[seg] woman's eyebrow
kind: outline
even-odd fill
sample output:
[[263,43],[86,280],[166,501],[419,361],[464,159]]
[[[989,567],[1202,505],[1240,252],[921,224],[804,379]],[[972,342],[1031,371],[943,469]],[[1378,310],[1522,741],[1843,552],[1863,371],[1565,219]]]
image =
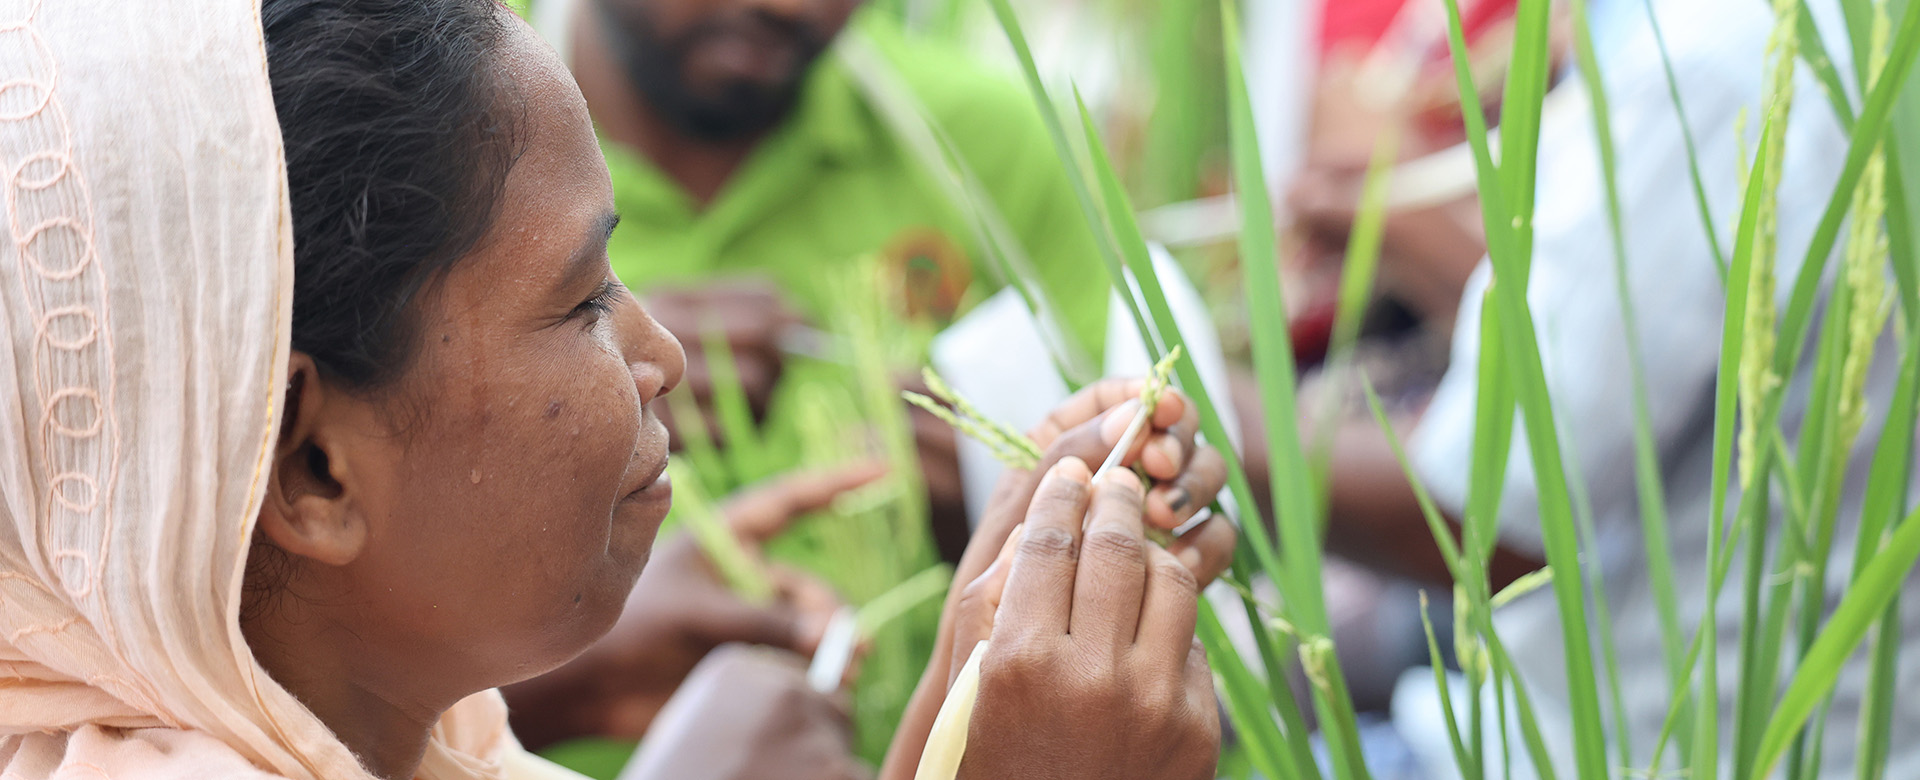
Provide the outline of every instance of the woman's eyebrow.
[[620,215],[609,210],[596,219],[590,233],[568,258],[566,269],[560,280],[560,287],[569,288],[583,277],[601,275],[604,269],[603,259],[612,233],[620,221]]

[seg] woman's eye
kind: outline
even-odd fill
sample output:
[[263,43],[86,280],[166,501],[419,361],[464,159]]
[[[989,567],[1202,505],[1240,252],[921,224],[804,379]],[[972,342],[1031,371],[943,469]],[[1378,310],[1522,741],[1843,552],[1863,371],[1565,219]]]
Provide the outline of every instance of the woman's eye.
[[610,280],[602,283],[592,296],[578,304],[570,314],[568,318],[590,317],[597,318],[612,311],[615,295],[620,286]]

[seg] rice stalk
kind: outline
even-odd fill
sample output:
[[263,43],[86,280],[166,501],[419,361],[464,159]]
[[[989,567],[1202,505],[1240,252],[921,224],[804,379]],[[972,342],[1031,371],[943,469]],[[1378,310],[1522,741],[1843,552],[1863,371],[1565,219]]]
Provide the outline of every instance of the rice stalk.
[[[1851,205],[1850,233],[1843,262],[1841,283],[1845,306],[1834,307],[1836,312],[1845,311],[1845,320],[1836,324],[1846,347],[1836,375],[1835,430],[1827,449],[1826,481],[1837,484],[1850,447],[1867,420],[1866,375],[1893,301],[1887,284],[1888,244],[1881,224],[1886,211],[1886,161],[1884,150],[1870,158]],[[1837,524],[1838,485],[1834,485],[1814,524],[1819,533],[1809,557],[1810,571],[1802,586],[1798,650],[1803,656],[1813,644],[1826,594],[1826,572],[1833,532]],[[1876,12],[1869,52],[1869,83],[1882,72],[1891,26],[1882,9]],[[1810,738],[1817,749],[1826,724],[1824,716],[1796,742],[1789,760],[1794,776],[1807,776],[1800,759]]]
[[[702,335],[702,347],[712,387],[712,410],[726,447],[725,452],[729,468],[734,478],[741,483],[751,483],[771,475],[761,454],[766,452],[735,362],[733,352],[722,323],[714,321],[707,323]],[[699,425],[699,417],[688,424]]]
[[[1474,543],[1491,553],[1493,525],[1497,522],[1500,477],[1480,467],[1503,463],[1507,442],[1491,441],[1481,434],[1499,431],[1511,417],[1503,398],[1486,398],[1486,388],[1507,384],[1521,411],[1539,491],[1542,534],[1549,564],[1559,571],[1578,571],[1579,550],[1570,494],[1531,315],[1525,297],[1532,247],[1532,214],[1540,114],[1547,76],[1547,3],[1522,1],[1517,9],[1515,50],[1502,111],[1502,163],[1496,168],[1491,162],[1484,124],[1472,119],[1471,79],[1459,56],[1465,49],[1457,3],[1449,1],[1449,39],[1456,51],[1456,74],[1478,167],[1495,277],[1483,313],[1482,353],[1479,420],[1476,424],[1475,493],[1469,492],[1468,532],[1481,536]],[[1606,773],[1606,736],[1601,720],[1592,649],[1588,635],[1585,585],[1579,577],[1558,577],[1552,582],[1563,630],[1577,772],[1596,778]],[[1490,648],[1499,645],[1488,622],[1485,631]],[[1485,351],[1489,342],[1501,345],[1499,354]]]
[[734,482],[725,459],[711,436],[705,417],[691,392],[667,394],[666,403],[677,424],[675,433],[682,448],[679,457],[691,465],[690,472],[710,495],[726,491]]
[[1853,587],[1848,590],[1793,676],[1764,730],[1751,777],[1759,779],[1770,773],[1815,707],[1829,694],[1846,661],[1901,588],[1902,582],[1920,558],[1920,512],[1909,514],[1889,540],[1864,569]]
[[1358,340],[1362,321],[1369,304],[1383,243],[1387,216],[1387,199],[1398,148],[1398,134],[1390,129],[1377,140],[1364,180],[1360,199],[1350,234],[1339,284],[1335,324],[1328,354],[1328,365],[1342,365],[1350,356]]
[[[1196,634],[1208,649],[1208,660],[1215,674],[1216,686],[1222,697],[1221,702],[1255,769],[1263,777],[1286,780],[1319,776],[1310,751],[1303,757],[1289,745],[1291,734],[1282,734],[1275,716],[1276,702],[1283,708],[1289,705],[1269,696],[1269,685],[1263,684],[1245,663],[1208,599],[1200,599]],[[1307,734],[1297,733],[1297,740],[1304,746]],[[1287,681],[1282,676],[1276,685],[1284,687]]]
[[1036,445],[1023,435],[1007,436],[997,423],[968,414],[968,410],[957,405],[952,410],[934,398],[913,391],[903,391],[901,395],[907,402],[930,413],[956,430],[986,445],[997,460],[1011,469],[1029,470],[1038,466],[1040,458]]
[[1686,154],[1689,179],[1705,236],[1722,283],[1726,282],[1728,261],[1719,239],[1718,228],[1719,223],[1714,216],[1707,198],[1699,163],[1697,145],[1679,88],[1678,81],[1660,21],[1654,7],[1654,0],[1643,0],[1642,4],[1645,11],[1661,62],[1669,99],[1673,106]]
[[1422,624],[1429,655],[1429,661],[1445,724],[1447,728],[1450,746],[1453,752],[1457,767],[1463,777],[1475,778],[1484,776],[1484,771],[1479,764],[1474,752],[1469,751],[1463,741],[1452,701],[1451,686],[1435,635],[1430,615],[1427,593],[1423,589],[1420,593],[1420,611]]
[[936,372],[929,367],[923,369],[922,376],[930,391],[941,400],[952,405],[958,414],[984,423],[990,433],[1010,447],[1025,453],[1036,463],[1043,453],[1037,444],[1018,431],[981,413],[976,406],[956,391]]
[[[1775,374],[1783,374],[1797,362],[1809,328],[1811,315],[1827,260],[1835,246],[1852,200],[1852,195],[1882,139],[1888,131],[1895,102],[1903,93],[1920,50],[1920,14],[1904,12],[1893,36],[1886,63],[1885,78],[1877,79],[1867,94],[1849,142],[1848,154],[1837,184],[1812,238],[1794,284],[1788,306],[1780,321],[1780,349],[1774,354]],[[1770,419],[1777,418],[1778,393],[1769,415]]]
[[[1894,99],[1909,74],[1916,52],[1920,52],[1920,13],[1904,15],[1887,59],[1889,77],[1877,80],[1869,91],[1851,139],[1846,163],[1796,279],[1785,315],[1781,319],[1780,336],[1770,372],[1775,376],[1782,375],[1798,361],[1810,323],[1810,315],[1824,264],[1837,238],[1855,189],[1886,130]],[[1781,606],[1770,607],[1765,635],[1743,642],[1744,650],[1741,720],[1736,726],[1736,771],[1747,768],[1753,756],[1755,729],[1766,713],[1762,689],[1776,672],[1765,663],[1776,656],[1777,643],[1770,640]],[[1777,387],[1770,390],[1760,412],[1760,425],[1769,426],[1777,420],[1783,398]],[[1749,574],[1749,615],[1753,615],[1753,574]],[[1749,554],[1750,567],[1757,566],[1756,555]],[[1751,621],[1744,629],[1754,632]]]
[[859,607],[856,618],[857,631],[860,636],[871,638],[879,634],[887,627],[919,606],[945,595],[952,583],[953,568],[945,564],[936,564],[901,582]]
[[1647,387],[1641,331],[1627,268],[1626,234],[1617,179],[1617,158],[1606,86],[1593,45],[1585,0],[1575,0],[1572,12],[1575,19],[1577,65],[1588,88],[1603,179],[1614,266],[1614,278],[1630,365],[1634,431],[1635,481],[1649,580],[1659,614],[1662,646],[1667,664],[1669,691],[1676,692],[1686,683],[1680,674],[1682,646],[1675,590],[1665,491],[1653,429]]
[[[1472,630],[1456,638],[1457,651],[1487,655],[1489,664],[1469,664],[1464,670],[1468,685],[1468,744],[1475,768],[1484,773],[1489,763],[1485,755],[1484,718],[1481,691],[1489,682],[1493,685],[1502,746],[1502,777],[1508,776],[1512,752],[1507,748],[1505,670],[1492,667],[1492,655],[1483,653],[1483,640],[1472,637],[1490,628],[1486,610],[1479,607],[1491,597],[1486,567],[1497,541],[1500,507],[1513,439],[1515,403],[1513,388],[1505,381],[1503,323],[1493,306],[1483,306],[1478,324],[1480,336],[1476,381],[1474,433],[1466,508],[1462,519],[1463,575],[1455,577],[1462,613],[1459,622]],[[1474,154],[1484,230],[1490,255],[1510,253],[1511,228],[1504,186],[1492,159],[1485,113],[1474,79],[1457,0],[1447,0],[1448,39],[1468,142]],[[1515,282],[1496,277],[1493,286]]]
[[[990,261],[989,266],[1018,296],[1033,315],[1055,368],[1071,388],[1077,388],[1098,374],[1099,361],[1081,337],[1059,317],[1057,305],[1023,244],[970,165],[962,158],[945,132],[884,56],[857,36],[841,36],[833,51],[845,62],[880,119],[886,124],[893,138],[916,163],[912,168],[970,229],[979,251]],[[959,4],[956,0],[936,0],[955,10]]]
[[699,487],[699,482],[683,463],[675,461],[668,467],[679,487],[675,497],[675,516],[683,525],[730,590],[750,604],[770,604],[777,592],[761,561],[749,552],[723,518],[712,500]]

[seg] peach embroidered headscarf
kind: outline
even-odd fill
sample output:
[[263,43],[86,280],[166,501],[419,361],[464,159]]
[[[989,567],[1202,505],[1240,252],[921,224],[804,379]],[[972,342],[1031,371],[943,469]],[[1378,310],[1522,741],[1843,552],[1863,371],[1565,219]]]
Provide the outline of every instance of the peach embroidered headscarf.
[[[257,0],[0,0],[0,185],[6,234],[0,237],[0,631],[0,773],[7,777],[210,777],[367,778],[345,746],[257,665],[236,619],[251,527],[260,507],[288,358],[293,262],[283,154],[269,83]],[[443,718],[418,776],[437,780],[496,776],[513,743],[496,693],[472,697]]]

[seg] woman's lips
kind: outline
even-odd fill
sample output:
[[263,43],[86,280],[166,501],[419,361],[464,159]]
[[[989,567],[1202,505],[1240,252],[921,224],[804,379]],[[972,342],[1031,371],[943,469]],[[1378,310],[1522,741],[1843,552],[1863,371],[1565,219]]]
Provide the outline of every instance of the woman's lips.
[[669,458],[663,457],[654,471],[650,479],[628,494],[624,500],[650,500],[669,496],[671,492],[671,476],[668,468]]

